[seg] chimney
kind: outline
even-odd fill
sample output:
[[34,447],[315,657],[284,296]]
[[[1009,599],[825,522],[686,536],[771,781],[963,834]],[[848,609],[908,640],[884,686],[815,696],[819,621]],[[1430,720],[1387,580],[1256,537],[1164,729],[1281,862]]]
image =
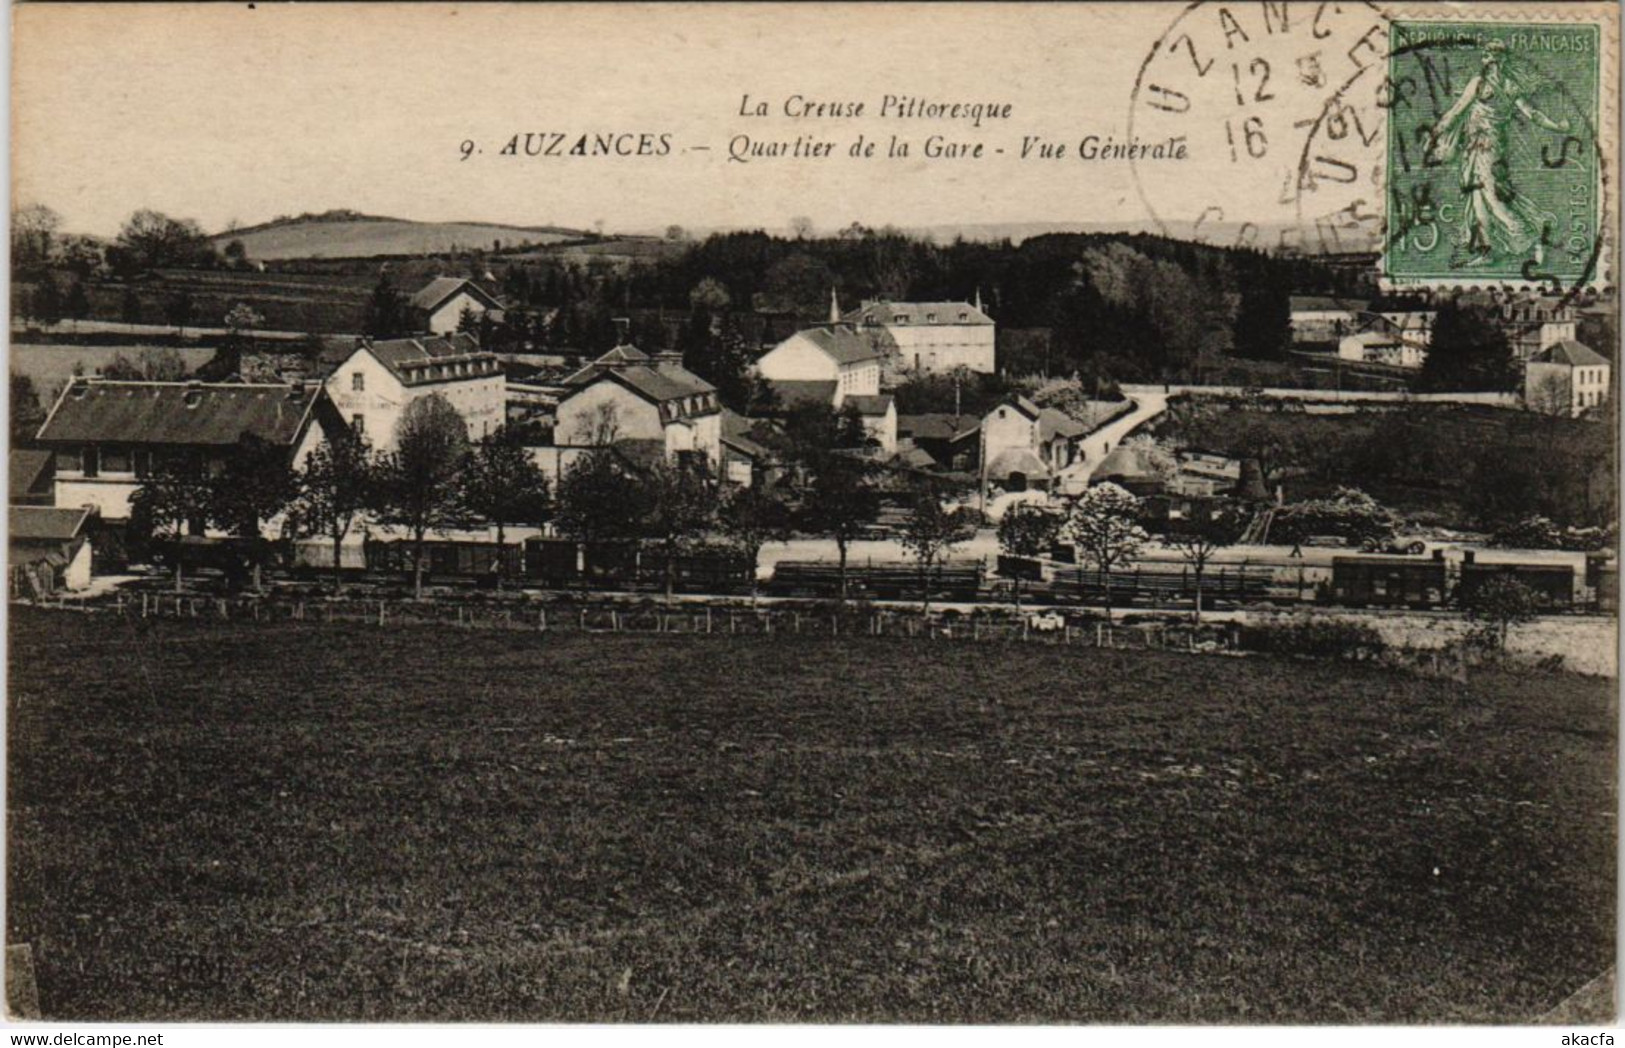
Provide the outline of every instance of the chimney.
[[830,292],[830,303],[829,322],[832,327],[838,324],[841,319],[837,291],[833,285]]
[[980,312],[985,312],[985,311],[979,286],[976,290],[974,304],[976,309]]
[[663,349],[653,354],[656,367],[681,367],[683,363],[683,354],[680,350],[672,349]]
[[621,317],[619,318],[614,318],[612,322],[616,328],[616,342],[617,346],[629,344],[630,318]]

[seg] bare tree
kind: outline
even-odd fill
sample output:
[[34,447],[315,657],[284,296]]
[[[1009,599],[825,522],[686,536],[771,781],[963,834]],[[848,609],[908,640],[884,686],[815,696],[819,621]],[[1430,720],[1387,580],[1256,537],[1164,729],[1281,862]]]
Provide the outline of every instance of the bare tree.
[[466,426],[458,411],[441,394],[431,394],[409,402],[395,429],[396,450],[382,457],[379,473],[381,500],[387,519],[408,529],[412,536],[414,595],[421,600],[423,586],[425,537],[428,531],[445,527],[458,520],[457,480],[468,453]]
[[[1065,520],[1060,514],[1030,503],[1016,503],[1008,508],[1000,519],[997,532],[1001,550],[1010,557],[1034,558],[1050,551]],[[1014,580],[1014,595],[1016,610],[1020,611],[1020,593],[1021,579],[1019,573]]]
[[347,429],[331,436],[310,453],[298,475],[298,490],[293,507],[291,523],[298,534],[323,535],[331,540],[334,594],[338,595],[342,582],[342,543],[354,522],[372,503],[376,479],[372,455],[363,437],[352,430]]
[[1065,529],[1066,535],[1098,570],[1103,581],[1105,614],[1109,622],[1112,610],[1111,572],[1114,567],[1137,556],[1149,536],[1137,523],[1139,500],[1120,486],[1108,482],[1092,487],[1073,504]]
[[920,569],[922,600],[922,617],[928,616],[931,590],[931,570],[957,546],[975,535],[974,515],[961,508],[946,508],[934,492],[921,493],[913,504],[903,526],[900,542],[916,559]]

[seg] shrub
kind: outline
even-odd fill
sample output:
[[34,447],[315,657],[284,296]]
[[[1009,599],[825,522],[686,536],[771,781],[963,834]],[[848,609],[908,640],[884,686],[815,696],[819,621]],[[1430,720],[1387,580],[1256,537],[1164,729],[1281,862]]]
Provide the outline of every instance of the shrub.
[[1386,644],[1374,627],[1366,623],[1324,618],[1303,618],[1294,620],[1243,624],[1240,630],[1240,646],[1245,650],[1268,653],[1361,659],[1375,658],[1385,650]]
[[1502,525],[1493,532],[1491,545],[1506,548],[1537,549],[1556,549],[1576,551],[1589,551],[1607,548],[1613,544],[1614,537],[1612,528],[1561,526],[1549,518],[1536,514]]
[[1399,522],[1393,513],[1364,492],[1354,488],[1339,488],[1331,498],[1309,500],[1288,504],[1277,512],[1271,531],[1271,538],[1278,542],[1301,542],[1312,536],[1341,536],[1356,546],[1379,546],[1391,541]]
[[1512,626],[1532,621],[1538,611],[1538,595],[1535,590],[1520,580],[1509,576],[1499,576],[1490,579],[1475,589],[1463,602],[1468,619],[1475,624],[1472,639],[1490,650],[1505,651],[1509,631]]

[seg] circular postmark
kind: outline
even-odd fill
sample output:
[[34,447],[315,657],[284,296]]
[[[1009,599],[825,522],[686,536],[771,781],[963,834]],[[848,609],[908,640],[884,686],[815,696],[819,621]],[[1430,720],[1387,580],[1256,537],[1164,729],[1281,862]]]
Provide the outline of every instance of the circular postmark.
[[1142,61],[1131,95],[1128,122],[1130,141],[1174,139],[1186,146],[1189,164],[1133,163],[1135,189],[1163,234],[1219,244],[1380,258],[1381,276],[1395,287],[1514,286],[1568,297],[1594,282],[1604,250],[1607,186],[1597,128],[1599,28],[1571,23],[1410,19],[1368,2],[1299,7],[1279,4],[1240,5],[1198,0],[1173,19]]
[[[1375,252],[1382,247],[1384,116],[1377,97],[1388,49],[1390,20],[1374,2],[1301,5],[1198,2],[1185,7],[1150,48],[1135,78],[1127,124],[1131,140],[1181,139],[1191,160],[1180,164],[1133,164],[1136,189],[1158,227],[1167,235],[1222,244],[1320,253]],[[1322,146],[1303,167],[1306,146],[1318,129]],[[1330,119],[1327,107],[1335,98],[1339,104]]]

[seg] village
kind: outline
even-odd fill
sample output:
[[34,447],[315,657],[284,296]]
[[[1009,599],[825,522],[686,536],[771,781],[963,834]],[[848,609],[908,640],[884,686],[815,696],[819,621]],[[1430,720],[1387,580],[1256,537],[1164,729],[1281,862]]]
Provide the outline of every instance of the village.
[[[1374,283],[1374,259],[1233,251],[1143,235],[1092,234],[942,245],[884,229],[568,238],[303,258],[324,238],[371,244],[431,235],[411,224],[341,213],[208,237],[151,213],[112,244],[48,233],[14,245],[9,535],[14,852],[13,927],[44,1015],[546,1020],[1236,1018],[1205,967],[1166,961],[1193,936],[1353,935],[1381,971],[1430,971],[1419,1004],[1356,972],[1336,1007],[1383,1019],[1521,979],[1506,1000],[1450,1012],[1476,1018],[1546,1014],[1604,964],[1601,934],[1465,950],[1441,975],[1423,962],[1458,940],[1453,908],[1418,904],[1415,883],[1457,906],[1521,907],[1551,894],[1544,847],[1600,869],[1597,801],[1546,802],[1553,767],[1592,799],[1617,676],[1613,298],[1599,293],[1389,293]],[[1267,962],[1239,966],[1260,1015],[1297,1021],[1327,1016],[1318,976]],[[1191,990],[1170,998],[1069,989],[1032,1004],[1030,986],[1071,986],[1074,950]],[[1189,839],[1191,819],[1216,819],[1225,839],[1170,873],[1160,842]],[[152,975],[127,968],[128,934],[160,941]],[[1148,950],[1120,928],[1177,914]],[[953,884],[910,916],[917,876]],[[976,960],[937,956],[976,927]],[[163,856],[131,876],[117,858],[134,848]],[[984,920],[944,900],[995,897]],[[1588,874],[1572,892],[1594,899],[1613,882]],[[1422,844],[1413,820],[1450,820]]]
[[[1605,431],[1614,379],[1610,362],[1577,336],[1608,337],[1615,321],[1600,305],[1532,295],[1477,296],[1476,304],[1501,330],[1515,380],[1499,389],[1412,388],[1427,360],[1440,310],[1431,302],[1292,294],[1286,324],[1298,377],[1292,387],[1170,381],[1086,388],[1073,376],[1013,378],[999,358],[999,325],[977,287],[955,301],[845,301],[831,285],[823,322],[798,326],[750,351],[731,396],[687,367],[682,347],[636,345],[631,319],[613,318],[613,343],[570,353],[534,345],[535,316],[510,306],[492,279],[440,274],[398,294],[389,337],[335,335],[278,341],[249,299],[234,304],[197,374],[145,378],[125,359],[108,374],[73,374],[11,450],[11,592],[14,600],[109,594],[156,576],[179,592],[262,592],[304,577],[331,575],[331,595],[376,593],[379,579],[408,578],[417,598],[482,589],[1010,603],[1031,602],[1124,610],[1451,609],[1470,614],[1478,593],[1515,587],[1520,617],[1614,611],[1613,531],[1530,511],[1491,520],[1384,507],[1352,481],[1316,494],[1272,427],[1447,412],[1453,419],[1528,416]],[[1257,424],[1212,440],[1198,420],[1218,408]],[[943,410],[918,410],[921,388],[933,392]],[[1030,617],[1044,629],[1064,620],[1052,611]],[[711,316],[709,336],[722,339],[722,317]]]

